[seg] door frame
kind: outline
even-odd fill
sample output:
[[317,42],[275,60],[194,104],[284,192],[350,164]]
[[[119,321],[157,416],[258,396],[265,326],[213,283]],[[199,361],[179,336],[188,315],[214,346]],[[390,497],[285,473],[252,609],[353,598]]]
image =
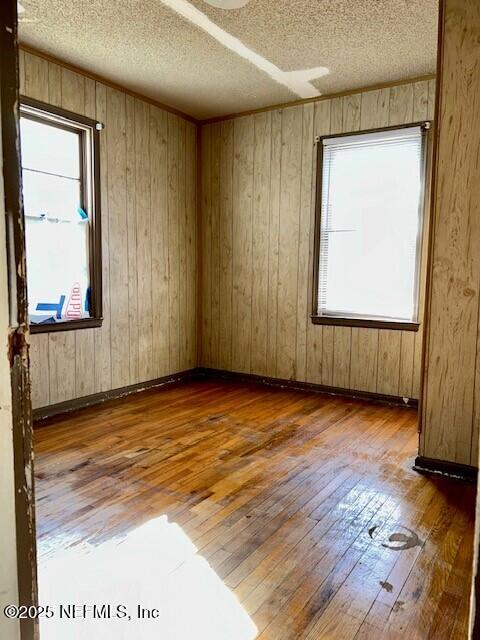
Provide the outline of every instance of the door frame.
[[[18,587],[18,604],[28,606],[38,604],[35,514],[32,432],[32,421],[29,362],[29,343],[26,274],[25,243],[21,178],[21,167],[19,125],[19,82],[17,20],[17,0],[1,0],[0,5],[0,57],[2,61],[0,73],[0,92],[6,239],[8,269],[9,315],[8,352],[11,378],[15,505]],[[30,640],[38,638],[38,624],[36,619],[21,619],[20,624],[21,640]]]

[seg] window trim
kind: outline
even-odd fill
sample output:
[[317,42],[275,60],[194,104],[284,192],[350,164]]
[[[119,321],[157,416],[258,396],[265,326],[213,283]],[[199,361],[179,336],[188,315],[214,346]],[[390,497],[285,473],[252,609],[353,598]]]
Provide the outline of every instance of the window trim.
[[[432,127],[432,120],[423,120],[417,122],[326,135],[316,137],[315,142],[317,146],[316,161],[316,182],[315,205],[314,238],[313,253],[314,261],[311,320],[313,324],[339,326],[385,329],[409,331],[418,331],[422,320],[418,316],[421,284],[420,280],[421,274],[422,248],[426,214],[426,193],[428,169],[428,146],[430,142],[430,138],[428,134]],[[416,276],[415,281],[415,307],[416,315],[415,320],[409,321],[400,320],[376,319],[371,316],[350,316],[346,315],[338,316],[318,313],[318,294],[322,197],[323,165],[323,140],[327,139],[397,130],[416,127],[421,127],[422,133],[421,182],[421,193],[419,201],[419,224],[420,232],[417,247],[415,267]]]
[[[81,187],[82,207],[88,212],[91,229],[89,241],[89,262],[91,298],[90,303],[90,317],[53,323],[41,324],[29,323],[29,329],[32,334],[100,327],[103,321],[102,304],[102,253],[101,230],[101,200],[100,177],[100,132],[103,128],[102,124],[97,121],[87,117],[22,95],[20,99],[20,115],[41,122],[48,121],[48,115],[52,116],[51,125],[65,130],[74,131],[80,134],[81,145],[80,180]],[[87,133],[90,129],[90,150],[92,167],[88,166],[88,155],[85,151],[88,143]],[[40,112],[38,115],[34,113],[22,114],[22,106]],[[86,204],[90,197],[86,176],[91,182],[91,205]],[[43,112],[47,117],[42,117]]]

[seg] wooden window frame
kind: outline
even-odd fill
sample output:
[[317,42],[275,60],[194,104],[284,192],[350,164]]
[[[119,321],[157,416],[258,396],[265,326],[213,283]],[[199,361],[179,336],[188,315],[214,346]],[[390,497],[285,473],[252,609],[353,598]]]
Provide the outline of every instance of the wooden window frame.
[[418,122],[327,135],[317,137],[315,141],[317,146],[314,242],[314,264],[311,320],[313,324],[336,326],[384,329],[408,331],[418,331],[421,323],[417,314],[415,319],[411,321],[379,319],[373,317],[322,315],[318,313],[318,295],[321,223],[323,167],[323,140],[335,138],[397,130],[416,127],[421,127],[422,133],[421,180],[421,190],[419,204],[419,222],[420,234],[417,243],[417,248],[415,268],[415,283],[416,315],[418,312],[421,282],[422,239],[424,230],[426,215],[425,209],[426,192],[427,165],[429,138],[428,134],[432,127],[432,121],[424,120]]
[[[64,130],[73,131],[80,136],[80,168],[81,206],[88,212],[91,228],[89,236],[90,311],[91,317],[52,323],[37,324],[30,322],[29,329],[32,334],[93,328],[102,326],[103,319],[102,306],[102,257],[101,224],[100,155],[100,132],[103,127],[101,123],[87,117],[25,96],[20,96],[20,116],[57,127]],[[22,110],[23,106],[31,111],[26,112]]]

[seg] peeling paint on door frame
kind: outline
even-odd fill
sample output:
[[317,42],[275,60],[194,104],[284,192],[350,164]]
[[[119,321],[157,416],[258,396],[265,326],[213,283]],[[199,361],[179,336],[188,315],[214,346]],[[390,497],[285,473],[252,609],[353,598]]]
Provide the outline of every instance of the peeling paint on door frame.
[[[19,101],[18,47],[17,34],[17,0],[4,0],[0,4],[0,48],[2,64],[0,77],[1,121],[8,267],[9,303],[9,321],[10,325],[8,347],[11,376],[13,433],[18,586],[18,601],[20,605],[36,605],[38,601],[33,462],[31,405],[30,388],[25,246],[21,184],[21,172],[18,105]],[[31,640],[38,637],[38,626],[35,620],[22,620],[20,627],[22,640]]]

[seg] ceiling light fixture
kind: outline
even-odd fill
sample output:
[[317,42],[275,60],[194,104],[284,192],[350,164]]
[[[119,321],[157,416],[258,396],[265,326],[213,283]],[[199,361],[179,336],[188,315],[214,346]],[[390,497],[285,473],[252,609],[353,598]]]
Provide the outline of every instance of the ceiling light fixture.
[[238,9],[244,7],[251,0],[205,0],[208,4],[214,7],[227,10],[232,9]]

